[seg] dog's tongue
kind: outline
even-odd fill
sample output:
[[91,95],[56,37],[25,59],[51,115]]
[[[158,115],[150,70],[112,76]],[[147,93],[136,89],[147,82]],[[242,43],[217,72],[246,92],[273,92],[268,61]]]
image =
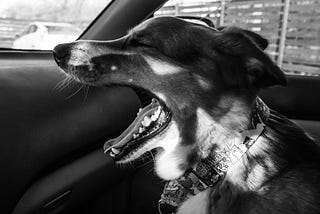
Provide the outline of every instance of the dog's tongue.
[[120,148],[126,145],[133,137],[133,133],[138,133],[139,127],[141,127],[141,123],[144,119],[147,116],[151,115],[156,111],[157,111],[159,106],[160,106],[159,102],[155,99],[152,99],[152,101],[149,105],[144,108],[140,110],[135,119],[130,125],[119,137],[112,139],[108,140],[104,145],[104,151],[105,153],[111,149],[112,148]]

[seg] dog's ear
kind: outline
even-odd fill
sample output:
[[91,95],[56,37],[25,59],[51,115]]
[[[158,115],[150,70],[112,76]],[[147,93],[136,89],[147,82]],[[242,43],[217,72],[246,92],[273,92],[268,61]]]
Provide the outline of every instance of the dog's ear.
[[250,39],[260,48],[263,50],[265,50],[268,46],[269,45],[268,40],[264,38],[258,34],[251,31],[234,27],[230,27],[222,26],[217,28],[218,31],[229,32],[229,33],[233,32],[238,33],[240,32],[244,34]]
[[234,27],[230,28],[224,28],[217,33],[214,39],[215,46],[218,50],[227,54],[235,56],[238,58],[240,58],[243,63],[242,67],[243,67],[247,76],[248,81],[256,87],[259,88],[263,88],[274,85],[286,85],[286,79],[284,74],[281,70],[262,50],[267,47],[268,43],[266,40],[257,34],[250,31]]

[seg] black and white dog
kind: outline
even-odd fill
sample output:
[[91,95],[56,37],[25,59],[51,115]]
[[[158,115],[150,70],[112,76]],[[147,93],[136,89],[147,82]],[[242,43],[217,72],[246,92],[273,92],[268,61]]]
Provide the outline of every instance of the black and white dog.
[[[147,20],[133,29],[125,36],[117,40],[100,42],[96,41],[78,41],[57,46],[54,50],[54,56],[59,66],[72,78],[83,83],[98,86],[116,85],[142,89],[154,97],[153,101],[142,109],[132,124],[119,137],[108,142],[111,154],[118,163],[127,163],[135,160],[148,151],[158,148],[155,163],[156,173],[165,180],[177,179],[201,160],[227,150],[228,145],[241,145],[243,141],[243,133],[250,133],[254,108],[259,90],[269,86],[286,84],[285,76],[282,72],[263,51],[268,45],[267,41],[255,33],[234,27],[225,28],[219,31],[215,29],[181,20],[173,17],[159,17]],[[264,127],[255,138],[254,143],[243,152],[233,164],[229,165],[221,180],[215,185],[194,196],[190,197],[180,206],[178,213],[186,214],[229,213],[280,213],[320,213],[320,155],[319,148],[301,129],[284,117],[272,110],[263,122]],[[223,153],[228,157],[233,151]]]

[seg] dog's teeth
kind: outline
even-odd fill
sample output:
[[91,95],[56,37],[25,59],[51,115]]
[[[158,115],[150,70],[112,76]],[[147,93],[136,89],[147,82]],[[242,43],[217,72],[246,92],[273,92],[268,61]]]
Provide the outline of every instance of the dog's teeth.
[[159,108],[155,111],[154,115],[158,118],[161,112],[161,107],[157,107]]
[[139,114],[142,110],[142,108],[139,108],[139,110],[137,114],[138,117]]
[[159,106],[155,112],[155,113],[157,116],[158,118],[162,110],[161,106]]
[[151,115],[151,119],[152,121],[156,121],[158,118],[161,112],[161,106],[158,106],[157,110],[155,111],[154,112],[152,116]]
[[161,112],[162,111],[158,108],[153,114],[151,117],[152,122],[153,121],[156,121],[159,117]]
[[152,121],[150,117],[149,116],[145,116],[143,122],[142,120],[142,125],[146,127],[148,127],[151,123]]
[[113,153],[117,155],[118,154],[121,152],[120,150],[115,148],[111,148],[111,150]]
[[133,134],[133,139],[139,138],[137,137],[140,135],[136,134]]
[[142,127],[139,127],[139,133],[141,133],[146,130]]
[[152,122],[153,121],[156,121],[157,119],[157,117],[154,113],[151,117]]

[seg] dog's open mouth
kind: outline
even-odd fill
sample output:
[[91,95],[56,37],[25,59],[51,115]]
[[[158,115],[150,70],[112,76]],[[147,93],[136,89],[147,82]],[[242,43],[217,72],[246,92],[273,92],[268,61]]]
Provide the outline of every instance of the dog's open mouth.
[[151,103],[145,106],[144,108],[140,108],[136,118],[124,132],[118,137],[114,139],[107,141],[104,145],[104,149],[105,153],[110,151],[110,155],[114,160],[118,161],[122,159],[126,159],[133,155],[146,144],[148,140],[157,135],[166,128],[169,123],[171,119],[171,113],[170,111],[163,102],[156,98],[152,98]]

